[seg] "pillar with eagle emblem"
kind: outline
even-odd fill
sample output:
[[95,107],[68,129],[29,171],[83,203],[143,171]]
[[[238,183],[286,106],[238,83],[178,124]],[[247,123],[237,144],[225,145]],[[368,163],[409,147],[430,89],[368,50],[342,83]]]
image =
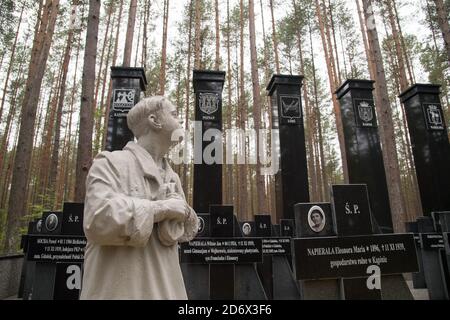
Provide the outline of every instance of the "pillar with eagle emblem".
[[267,88],[270,98],[272,110],[272,144],[275,144],[275,150],[278,150],[279,170],[275,176],[276,200],[276,219],[277,223],[281,219],[294,219],[294,205],[298,203],[304,203],[309,202],[309,193],[305,138],[301,97],[301,92],[303,76],[297,75],[282,75],[276,74],[272,76]]

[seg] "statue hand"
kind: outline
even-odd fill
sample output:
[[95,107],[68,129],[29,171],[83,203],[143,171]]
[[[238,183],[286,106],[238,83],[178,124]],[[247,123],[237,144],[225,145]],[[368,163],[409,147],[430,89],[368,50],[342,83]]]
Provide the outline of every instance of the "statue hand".
[[190,209],[185,200],[177,197],[173,197],[166,200],[162,200],[163,205],[161,210],[157,213],[155,219],[155,223],[167,219],[172,220],[172,219],[181,221],[185,221],[187,217],[188,217],[190,213]]

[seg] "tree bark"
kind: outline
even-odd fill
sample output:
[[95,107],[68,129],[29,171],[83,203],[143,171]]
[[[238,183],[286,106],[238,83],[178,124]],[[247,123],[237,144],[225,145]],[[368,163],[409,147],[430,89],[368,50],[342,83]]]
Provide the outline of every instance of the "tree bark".
[[336,89],[336,84],[335,73],[333,69],[333,60],[334,60],[331,47],[329,45],[330,41],[327,42],[330,38],[326,35],[324,23],[320,7],[319,0],[315,0],[316,2],[316,15],[318,19],[319,23],[319,28],[321,36],[324,51],[327,63],[327,67],[330,89],[332,96],[333,105],[333,109],[335,114],[335,119],[341,155],[342,165],[344,178],[344,182],[348,183],[349,180],[348,175],[347,159],[346,154],[342,120],[340,109],[335,93]]
[[273,0],[270,0],[270,7],[272,22],[272,36],[274,49],[275,65],[276,69],[276,73],[279,74],[280,73],[280,69],[278,51],[278,44],[276,31],[275,24],[274,11],[273,4]]
[[[243,0],[240,0],[240,77],[239,90],[240,94],[238,115],[239,113],[239,128],[245,131],[246,123],[246,112],[247,106],[245,94],[245,83],[244,60],[244,9]],[[245,216],[248,220],[250,216],[247,205],[248,199],[247,195],[248,195],[246,180],[248,171],[247,168],[247,157],[246,144],[245,140],[240,137],[239,142],[240,145],[239,152],[241,152],[245,159],[245,163],[240,166],[241,171],[238,175],[238,180],[240,200],[240,204],[241,206],[240,210]]]
[[363,8],[365,17],[367,34],[370,48],[374,60],[373,64],[375,67],[375,84],[376,106],[379,122],[379,127],[380,137],[383,148],[383,157],[386,174],[388,190],[395,233],[404,231],[404,224],[406,216],[404,209],[403,197],[401,191],[400,173],[395,140],[395,134],[389,98],[383,61],[372,6],[372,0],[363,0]]
[[169,4],[169,0],[164,0],[164,4],[163,25],[162,50],[161,57],[160,73],[159,82],[160,95],[164,95],[165,93],[166,72],[167,48],[167,34],[168,24]]
[[128,20],[126,35],[125,46],[124,50],[123,65],[125,67],[129,67],[130,65],[132,51],[133,43],[134,31],[136,14],[137,0],[131,0],[130,3],[129,13]]
[[201,67],[201,24],[202,6],[201,1],[203,0],[195,0],[195,37],[194,58],[194,68],[196,69],[200,69]]
[[18,37],[25,5],[23,5],[20,14],[16,32],[10,55],[10,60],[4,82],[3,92],[1,101],[0,110],[0,119],[2,119],[4,107],[5,99],[9,82],[9,78],[11,73],[15,58],[15,54]]
[[218,0],[215,0],[215,70],[219,70],[220,68],[220,32],[219,13],[219,7]]
[[[257,59],[255,27],[254,0],[249,0],[249,23],[251,65],[251,69],[253,94],[254,127],[257,134],[256,137],[256,155],[258,159],[261,149],[259,137],[259,132],[261,128],[261,104],[260,87],[258,70]],[[265,187],[264,180],[264,176],[261,171],[261,163],[258,161],[256,167],[256,192],[258,200],[257,204],[256,212],[263,213],[267,212]]]
[[95,82],[95,72],[97,49],[100,5],[100,0],[90,0],[89,11],[84,59],[82,86],[80,113],[80,125],[78,145],[76,169],[75,198],[76,202],[84,202],[86,188],[85,184],[87,175],[92,162],[92,145],[93,123],[93,105]]
[[450,64],[450,34],[449,17],[449,13],[448,13],[443,0],[433,0],[436,6],[438,19],[438,23],[440,27],[443,36],[445,48],[447,53],[448,60],[449,66]]

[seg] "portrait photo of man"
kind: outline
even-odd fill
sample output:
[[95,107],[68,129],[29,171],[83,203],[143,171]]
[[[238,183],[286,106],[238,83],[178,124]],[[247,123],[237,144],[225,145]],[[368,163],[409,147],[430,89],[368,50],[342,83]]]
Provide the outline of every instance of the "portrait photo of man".
[[58,224],[58,219],[56,215],[55,214],[51,214],[46,218],[45,225],[47,230],[50,231],[54,231],[56,228]]

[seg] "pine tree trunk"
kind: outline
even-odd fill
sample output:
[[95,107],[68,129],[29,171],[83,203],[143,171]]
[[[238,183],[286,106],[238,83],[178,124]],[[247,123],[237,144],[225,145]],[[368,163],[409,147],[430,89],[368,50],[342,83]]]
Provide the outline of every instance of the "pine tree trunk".
[[275,20],[274,15],[273,0],[270,0],[270,7],[272,22],[272,35],[274,50],[275,63],[276,73],[278,74],[280,73],[280,69],[278,51],[278,46],[277,35],[275,25]]
[[220,32],[219,13],[219,7],[218,0],[215,0],[215,70],[219,70],[220,68]]
[[133,43],[134,31],[136,14],[137,0],[130,0],[130,4],[128,20],[126,35],[125,46],[124,50],[123,65],[124,67],[128,67],[130,66],[131,58]]
[[[190,96],[190,90],[191,68],[192,46],[192,30],[193,6],[193,2],[198,0],[190,0],[189,5],[189,12],[188,43],[187,62],[187,66],[185,80],[185,130],[187,131],[189,130]],[[189,191],[190,194],[190,189],[188,188],[187,173],[189,166],[188,164],[185,164],[182,177],[182,182],[184,187],[184,191],[187,196]],[[185,150],[187,150],[188,144],[185,140]]]
[[166,72],[167,46],[167,34],[168,24],[169,4],[169,0],[164,0],[164,4],[163,25],[162,50],[161,57],[160,73],[159,82],[160,95],[164,95],[165,93]]
[[443,0],[434,0],[434,2],[436,6],[437,11],[438,21],[442,34],[444,41],[445,48],[447,53],[449,66],[450,64],[450,34],[449,17],[449,13],[448,13]]
[[202,6],[201,1],[203,0],[195,0],[195,37],[194,58],[194,68],[196,69],[200,69],[201,67],[201,24]]
[[18,230],[22,224],[21,219],[27,212],[26,193],[31,161],[36,112],[38,100],[51,43],[58,13],[59,5],[59,0],[47,0],[44,10],[43,18],[41,24],[33,50],[32,55],[22,108],[22,114],[18,140],[16,156],[15,157],[8,209],[7,226],[5,237],[6,243],[4,248],[6,252],[10,253],[15,252],[18,248],[19,238]]
[[369,48],[369,44],[367,38],[367,33],[365,28],[365,24],[362,10],[361,9],[360,0],[354,0],[356,1],[359,20],[361,32],[362,33],[363,41],[368,68],[370,79],[375,79],[375,73],[374,68],[372,64],[373,59],[371,56],[371,52]]
[[[4,174],[5,165],[4,161],[7,154],[9,137],[10,137],[11,130],[12,124],[16,122],[17,106],[18,95],[20,84],[23,79],[23,62],[21,62],[18,69],[17,77],[14,82],[15,84],[12,89],[10,96],[9,110],[6,121],[6,125],[4,130],[0,144],[0,176],[5,178],[6,174]],[[0,195],[3,194],[3,190],[8,188],[7,184],[3,183],[3,178],[0,178]],[[0,208],[6,208],[6,204],[3,200],[0,203]]]
[[[256,137],[256,155],[258,160],[261,150],[259,136],[259,132],[261,128],[261,104],[260,87],[258,71],[257,59],[255,27],[254,0],[249,0],[249,22],[251,65],[253,96],[254,128],[257,134]],[[256,208],[256,212],[264,213],[267,212],[265,187],[264,180],[264,176],[261,171],[261,165],[260,161],[257,161],[256,170],[256,192],[258,200],[258,205]]]
[[80,115],[80,125],[76,166],[75,199],[76,202],[83,202],[85,197],[85,187],[86,178],[92,162],[92,146],[93,124],[93,105],[95,82],[95,72],[97,49],[98,35],[100,4],[100,0],[91,0],[89,7],[89,16],[88,20],[84,60],[81,98]]
[[347,159],[346,154],[342,120],[340,109],[335,93],[336,89],[336,80],[334,76],[335,73],[334,68],[332,50],[330,45],[329,47],[330,41],[326,41],[330,39],[326,34],[325,27],[323,19],[321,12],[321,5],[319,4],[319,0],[315,0],[316,2],[316,15],[318,19],[319,23],[319,28],[321,36],[324,51],[327,63],[327,67],[330,89],[332,96],[333,108],[335,115],[336,126],[338,135],[338,139],[340,148],[343,172],[344,178],[344,182],[348,183],[349,180],[348,175]]
[[73,0],[72,7],[71,17],[63,61],[62,68],[62,76],[61,80],[57,111],[53,144],[53,148],[50,167],[49,180],[49,193],[51,204],[54,210],[57,205],[55,193],[56,191],[56,182],[59,156],[60,136],[60,131],[63,107],[65,97],[67,76],[70,59],[70,56],[73,39],[74,25],[76,10],[78,4],[78,0]]
[[407,89],[409,85],[408,80],[406,74],[405,62],[404,61],[401,43],[400,41],[396,23],[393,12],[391,0],[386,0],[387,11],[390,24],[392,32],[392,36],[394,40],[395,48],[397,57],[398,65],[398,74],[400,85],[401,92],[403,92]]
[[9,82],[9,79],[15,59],[15,54],[18,37],[20,28],[22,22],[22,18],[25,6],[23,4],[20,14],[17,29],[15,35],[14,41],[11,49],[10,60],[6,74],[4,82],[3,92],[1,101],[0,110],[0,119],[3,119],[3,114],[5,99]]
[[145,0],[144,8],[145,14],[144,12],[143,27],[143,42],[142,53],[141,64],[146,71],[147,67],[147,50],[148,52],[147,46],[148,34],[147,36],[148,28],[148,24],[150,15],[151,1],[152,0]]
[[[308,90],[308,82],[305,82],[302,87],[305,110],[305,127],[307,143],[307,151],[308,149],[307,158],[308,176],[312,181],[314,173],[314,166],[312,144],[312,129],[311,131],[312,123],[310,113],[310,108]],[[301,32],[300,28],[298,28],[296,34],[299,55],[300,71],[300,75],[305,75],[304,61],[303,54],[303,46]],[[296,1],[292,0],[294,9],[294,13],[297,21],[299,18]],[[311,183],[307,183],[310,187],[310,195],[312,195]]]
[[406,216],[401,191],[400,172],[396,147],[394,127],[392,117],[384,67],[383,60],[373,13],[371,0],[363,0],[363,8],[365,17],[368,40],[373,59],[373,64],[375,67],[375,93],[377,102],[376,106],[379,123],[379,129],[380,137],[383,148],[383,156],[392,215],[394,228],[395,232],[400,232],[404,230],[404,224]]
[[[230,28],[230,15],[229,0],[227,0],[227,36],[226,40],[227,52],[227,96],[228,100],[227,109],[227,116],[226,121],[227,125],[227,129],[231,130],[232,124],[232,78],[231,59],[230,36],[231,31]],[[225,165],[226,171],[226,193],[227,197],[225,197],[227,203],[233,203],[233,167],[231,164]],[[226,149],[230,148],[232,151],[232,145],[226,144]],[[232,135],[229,130],[228,135]],[[228,136],[226,137],[228,140]]]
[[336,58],[337,74],[336,80],[337,80],[340,85],[342,82],[341,74],[339,57],[337,49],[337,44],[335,32],[335,26],[333,16],[333,10],[331,2],[331,0],[328,0],[329,7],[330,21],[331,33],[333,38],[334,48],[334,54]]
[[[118,15],[118,20],[116,28],[115,42],[114,47],[112,61],[112,66],[115,66],[116,64],[118,48],[119,34],[121,24],[123,8],[123,0],[120,0],[119,10]],[[108,116],[109,118],[110,104],[112,92],[112,82],[110,79],[108,87],[108,92],[106,102],[106,107],[104,117],[103,127],[105,128],[107,126]],[[104,149],[106,144],[107,133],[104,129],[102,140],[102,149]]]
[[[240,100],[238,114],[239,112],[239,128],[245,131],[246,123],[246,111],[247,107],[245,93],[245,82],[244,59],[244,9],[243,0],[240,0],[240,79],[239,84]],[[238,181],[240,199],[241,211],[245,216],[248,219],[249,216],[247,204],[248,200],[247,181],[247,155],[245,138],[240,137],[239,142],[240,146],[239,151],[244,157],[245,163],[240,166],[241,171],[238,176],[239,182]]]

